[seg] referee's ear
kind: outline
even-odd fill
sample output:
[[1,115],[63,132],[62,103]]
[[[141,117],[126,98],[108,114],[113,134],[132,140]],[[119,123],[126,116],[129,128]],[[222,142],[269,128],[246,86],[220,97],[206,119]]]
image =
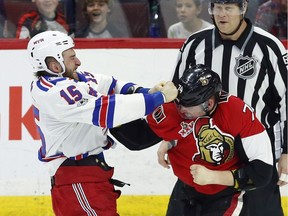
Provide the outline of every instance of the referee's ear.
[[243,4],[243,15],[244,17],[247,12],[248,10],[248,1],[246,0]]

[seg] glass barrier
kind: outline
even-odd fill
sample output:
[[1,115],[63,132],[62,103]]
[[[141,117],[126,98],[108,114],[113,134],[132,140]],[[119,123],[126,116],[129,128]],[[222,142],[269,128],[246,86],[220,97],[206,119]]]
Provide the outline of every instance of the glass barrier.
[[[59,0],[51,0],[50,3],[43,3],[43,0],[36,0],[33,2],[30,0],[0,0],[0,38],[28,38],[41,31],[47,29],[64,31],[78,38],[117,38],[124,37],[143,38],[152,37],[167,38],[184,38],[192,32],[205,27],[213,23],[208,12],[209,4],[209,0]],[[287,0],[250,0],[246,16],[256,25],[272,33],[280,39],[287,39]],[[186,26],[190,26],[190,31],[184,29],[184,34],[177,34],[181,25]],[[57,14],[55,17],[53,8],[56,8]],[[37,11],[43,11],[42,15]]]

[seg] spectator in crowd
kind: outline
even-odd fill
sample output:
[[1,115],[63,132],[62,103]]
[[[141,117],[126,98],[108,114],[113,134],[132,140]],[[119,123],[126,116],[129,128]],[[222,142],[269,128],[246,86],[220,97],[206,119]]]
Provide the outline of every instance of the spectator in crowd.
[[[287,118],[288,113],[287,104],[287,51],[282,43],[278,38],[266,31],[258,27],[253,26],[250,20],[246,18],[246,13],[248,9],[248,0],[210,0],[209,12],[213,21],[214,25],[204,30],[190,36],[180,50],[174,75],[173,82],[177,83],[185,70],[192,65],[203,63],[208,67],[217,72],[221,77],[224,90],[243,99],[246,103],[254,108],[258,118],[266,128],[270,138],[274,155],[273,160],[273,175],[269,184],[257,190],[247,192],[243,198],[248,203],[249,211],[249,215],[256,216],[283,216],[283,210],[281,204],[281,196],[279,187],[288,183]],[[179,214],[181,215],[181,204],[183,184],[178,180],[171,195],[167,215],[172,216]],[[280,157],[277,157],[275,149],[275,135],[274,126],[280,121],[282,153]]]
[[34,36],[28,43],[27,51],[36,76],[31,85],[31,94],[33,102],[35,121],[39,131],[42,143],[38,156],[41,161],[46,162],[49,169],[49,173],[52,178],[52,202],[55,215],[102,215],[117,216],[116,200],[120,195],[120,191],[115,191],[113,184],[120,186],[118,181],[111,179],[114,169],[106,164],[103,152],[113,146],[113,141],[107,135],[107,128],[112,128],[152,113],[155,108],[164,103],[173,101],[179,93],[172,82],[162,82],[151,89],[143,88],[132,83],[118,80],[111,76],[106,76],[102,74],[95,74],[76,70],[81,64],[74,50],[74,41],[66,34],[56,31],[45,31]]
[[110,22],[109,17],[112,12],[113,8],[113,0],[84,0],[82,8],[83,10],[83,14],[85,18],[85,22],[84,26],[79,28],[75,33],[75,37],[86,38],[107,38],[124,37],[128,37],[130,36],[128,32],[122,30],[122,29]]
[[202,8],[202,0],[176,0],[176,8],[177,16],[179,20],[179,22],[172,25],[168,28],[167,38],[187,38],[192,34],[195,32],[207,27],[211,25],[212,24],[200,18],[199,16],[201,12]]
[[287,39],[287,0],[270,0],[266,2],[259,6],[256,16],[255,21],[255,26],[256,26],[260,27],[269,32],[280,39]]
[[57,11],[57,8],[59,4],[59,0],[32,0],[35,4],[37,9],[29,12],[23,15],[19,20],[17,27],[16,34],[16,38],[23,39],[30,38],[41,32],[49,30],[56,30],[61,32],[70,34],[68,25],[63,14]]

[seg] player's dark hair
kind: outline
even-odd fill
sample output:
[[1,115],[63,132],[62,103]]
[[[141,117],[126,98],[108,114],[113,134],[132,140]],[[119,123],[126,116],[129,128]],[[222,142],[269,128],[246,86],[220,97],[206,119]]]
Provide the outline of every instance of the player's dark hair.
[[54,76],[52,75],[46,71],[38,71],[34,73],[34,76],[38,78],[40,78],[42,76]]

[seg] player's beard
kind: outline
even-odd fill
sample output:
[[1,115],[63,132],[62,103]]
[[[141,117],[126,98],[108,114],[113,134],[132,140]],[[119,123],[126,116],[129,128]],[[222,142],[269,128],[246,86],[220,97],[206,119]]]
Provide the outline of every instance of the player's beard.
[[78,80],[78,76],[76,72],[76,68],[75,70],[71,70],[66,68],[65,71],[65,73],[63,75],[66,77],[68,77],[72,79]]
[[72,75],[74,77],[72,78],[76,80],[79,81],[79,78],[77,73],[76,70],[75,70]]

